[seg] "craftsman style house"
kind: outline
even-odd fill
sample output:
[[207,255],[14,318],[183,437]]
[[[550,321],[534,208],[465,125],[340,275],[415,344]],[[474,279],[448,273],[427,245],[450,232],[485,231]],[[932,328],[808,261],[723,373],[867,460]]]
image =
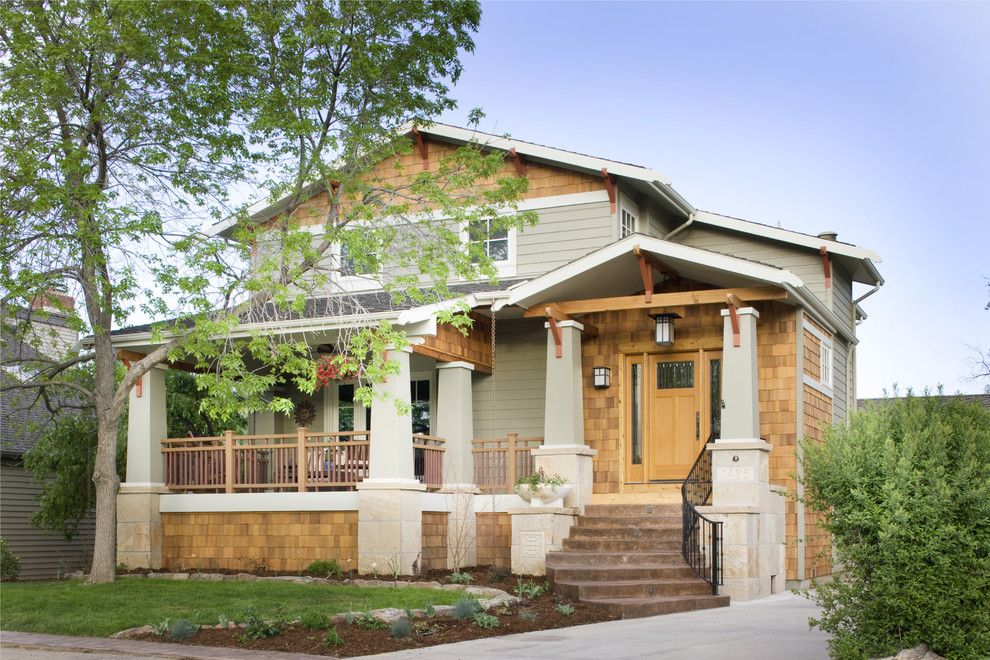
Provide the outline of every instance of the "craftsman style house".
[[[410,133],[415,149],[400,162],[408,173],[435,166],[440,156],[475,137],[506,154],[505,175],[528,176],[529,188],[519,208],[536,211],[537,225],[490,236],[486,246],[499,271],[501,283],[453,282],[450,289],[473,310],[474,325],[466,337],[434,320],[435,307],[395,306],[353,274],[340,284],[361,292],[367,314],[405,329],[412,350],[394,352],[401,372],[374,388],[410,403],[411,414],[401,415],[395,405],[360,406],[351,382],[334,382],[314,395],[315,421],[300,430],[288,415],[256,414],[246,436],[164,439],[164,376],[154,369],[130,395],[127,477],[118,497],[118,559],[130,565],[174,568],[301,569],[316,559],[337,558],[344,567],[379,573],[396,564],[401,572],[482,564],[511,565],[517,573],[549,574],[562,592],[599,602],[629,616],[724,604],[728,598],[754,598],[831,573],[831,545],[798,495],[799,440],[821,437],[823,425],[841,422],[855,405],[856,326],[865,316],[859,303],[883,284],[875,254],[825,233],[814,236],[695,209],[655,170],[437,124]],[[515,480],[539,468],[567,479],[564,498],[538,508],[512,492]],[[280,330],[329,345],[348,320],[322,316]],[[116,332],[116,347],[131,354],[148,352],[153,340],[145,328]],[[297,210],[275,206],[257,210],[257,222],[326,202],[326,193],[317,192]],[[857,299],[853,283],[867,286]]]

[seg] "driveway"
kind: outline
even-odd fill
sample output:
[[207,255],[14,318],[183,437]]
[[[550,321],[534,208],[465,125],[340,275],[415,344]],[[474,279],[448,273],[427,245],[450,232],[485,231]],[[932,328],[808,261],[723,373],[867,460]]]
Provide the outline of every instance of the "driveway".
[[378,659],[390,658],[471,659],[491,658],[540,659],[556,657],[578,660],[661,658],[693,660],[717,659],[748,660],[827,659],[826,644],[829,635],[817,630],[809,631],[808,618],[818,614],[818,608],[803,596],[786,592],[763,599],[716,609],[596,624],[469,641],[402,652],[372,656]]

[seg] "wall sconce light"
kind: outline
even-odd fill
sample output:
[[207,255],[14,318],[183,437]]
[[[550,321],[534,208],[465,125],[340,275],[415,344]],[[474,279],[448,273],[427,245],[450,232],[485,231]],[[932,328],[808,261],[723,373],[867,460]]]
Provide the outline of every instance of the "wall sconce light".
[[596,389],[607,389],[610,385],[610,368],[606,367],[593,367],[593,384]]
[[657,345],[664,346],[671,346],[674,342],[674,320],[682,317],[678,314],[674,313],[662,313],[650,316],[655,320],[655,341]]

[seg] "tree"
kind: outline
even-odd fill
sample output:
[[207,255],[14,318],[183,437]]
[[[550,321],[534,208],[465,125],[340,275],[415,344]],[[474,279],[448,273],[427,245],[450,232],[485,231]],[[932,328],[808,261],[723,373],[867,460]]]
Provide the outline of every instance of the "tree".
[[[86,350],[61,360],[35,360],[32,377],[11,387],[70,390],[94,404],[98,439],[93,474],[96,498],[96,539],[90,582],[113,580],[115,546],[116,430],[132,384],[155,365],[183,360],[202,370],[203,411],[222,420],[265,408],[288,412],[290,400],[265,396],[275,383],[290,382],[303,391],[313,391],[314,370],[309,347],[298,337],[254,329],[257,323],[316,313],[354,318],[354,328],[339,341],[343,363],[368,382],[395,371],[386,350],[405,341],[401,331],[364,321],[356,299],[334,294],[333,276],[347,266],[333,247],[342,244],[351,264],[369,272],[392,296],[424,302],[445,299],[449,276],[495,275],[490,260],[476,243],[463,250],[460,229],[468,225],[476,237],[533,220],[532,214],[512,213],[527,180],[496,176],[504,157],[473,143],[446,156],[438,169],[392,177],[374,176],[375,164],[411,150],[410,141],[395,130],[407,121],[420,122],[454,105],[449,88],[461,73],[460,52],[471,49],[481,10],[475,1],[380,3],[333,2],[153,3],[24,0],[0,6],[0,29],[5,51],[0,61],[0,129],[3,135],[0,198],[3,303],[27,304],[54,289],[78,293],[84,304],[70,313],[77,328],[90,334]],[[153,326],[158,345],[114,384],[115,357],[111,332],[137,309],[160,321]],[[262,225],[228,202],[227,192],[239,185],[263,185],[278,212]],[[65,370],[88,362],[94,366],[92,388],[67,381]],[[228,218],[231,230],[220,236],[197,229],[203,217]],[[317,193],[329,200],[317,214],[301,219],[302,202]],[[439,318],[463,328],[470,322],[461,309],[441,309]],[[356,394],[368,402],[372,390],[364,385]],[[313,310],[314,296],[333,303]]]
[[990,655],[990,451],[990,412],[978,404],[939,395],[935,396],[893,398],[852,415],[849,425],[839,424],[828,429],[823,443],[804,442],[804,481],[807,506],[822,514],[822,526],[832,536],[837,563],[843,568],[833,581],[817,585],[812,597],[822,606],[822,616],[811,622],[833,636],[829,643],[832,655],[840,658],[883,657],[925,642],[942,657],[983,658]]

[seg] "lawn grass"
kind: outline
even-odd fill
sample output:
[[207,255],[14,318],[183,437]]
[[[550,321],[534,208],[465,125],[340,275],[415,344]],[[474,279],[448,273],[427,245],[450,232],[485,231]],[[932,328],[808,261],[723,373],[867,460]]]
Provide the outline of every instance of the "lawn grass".
[[249,607],[263,617],[274,615],[279,607],[285,616],[293,620],[307,610],[330,614],[390,607],[405,608],[422,608],[429,604],[452,604],[459,596],[458,592],[415,588],[367,587],[326,584],[296,584],[274,581],[239,582],[233,581],[210,582],[123,578],[111,584],[89,586],[80,581],[5,583],[0,587],[0,628],[7,630],[90,636],[107,636],[124,629],[183,617],[199,624],[216,624],[221,613],[237,621]]

